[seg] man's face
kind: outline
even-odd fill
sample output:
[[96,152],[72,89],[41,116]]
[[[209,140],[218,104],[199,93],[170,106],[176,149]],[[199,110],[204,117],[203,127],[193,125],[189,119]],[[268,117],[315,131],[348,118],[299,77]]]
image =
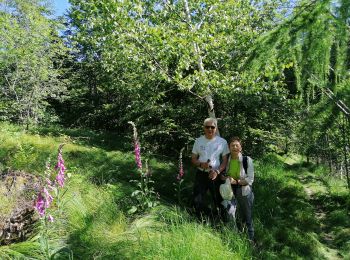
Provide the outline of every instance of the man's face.
[[211,138],[215,137],[216,131],[216,127],[214,123],[212,122],[208,122],[204,125],[204,129],[205,135],[207,139],[213,139]]
[[237,154],[241,152],[242,148],[241,149],[241,145],[239,141],[233,141],[232,143],[231,141],[229,148],[230,148],[230,152],[233,153]]

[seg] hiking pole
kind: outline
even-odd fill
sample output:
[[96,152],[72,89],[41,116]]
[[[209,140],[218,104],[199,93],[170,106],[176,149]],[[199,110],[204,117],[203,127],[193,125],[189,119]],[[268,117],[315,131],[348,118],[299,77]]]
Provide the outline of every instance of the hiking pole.
[[[218,209],[217,201],[216,186],[215,179],[213,179],[215,180],[211,179],[213,188],[213,194],[214,206],[217,211]],[[210,171],[212,170],[212,166],[210,164],[209,167]],[[210,163],[210,159],[208,159],[207,161],[208,165]]]

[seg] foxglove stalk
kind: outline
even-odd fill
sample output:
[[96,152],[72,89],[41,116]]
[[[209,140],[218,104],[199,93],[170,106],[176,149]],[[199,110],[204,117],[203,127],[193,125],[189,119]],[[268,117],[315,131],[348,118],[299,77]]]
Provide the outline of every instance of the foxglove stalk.
[[136,164],[139,169],[142,169],[142,162],[141,158],[140,145],[138,140],[137,133],[136,125],[131,121],[127,122],[133,126],[133,130],[134,148],[135,158]]
[[177,176],[177,179],[180,180],[181,180],[184,174],[183,166],[182,157],[182,153],[184,149],[183,147],[180,152],[179,159],[179,172]]
[[51,204],[53,200],[53,198],[46,188],[45,189],[44,187],[43,192],[45,196],[45,207],[48,208]]
[[41,192],[39,192],[38,195],[37,199],[35,203],[35,208],[38,212],[41,218],[42,217],[45,215],[45,210],[46,210],[44,197],[43,197]]
[[47,188],[51,191],[54,189],[53,184],[49,178],[46,178],[46,180]]
[[[64,173],[66,169],[64,163],[64,161],[62,155],[62,148],[64,144],[59,145],[58,154],[58,161],[54,169],[58,171],[56,178],[56,182],[51,181],[50,177],[51,173],[50,168],[50,163],[46,163],[46,170],[45,172],[47,176],[46,180],[46,183],[38,194],[37,198],[34,204],[34,207],[38,212],[41,218],[45,216],[46,212],[46,209],[49,208],[52,203],[54,198],[53,197],[50,193],[50,191],[56,190],[56,186],[57,184],[61,187],[65,186],[64,185],[65,177]],[[49,216],[48,214],[47,219],[49,222],[53,222],[54,218],[50,215]]]
[[140,150],[140,146],[137,140],[134,143],[134,144],[135,160],[138,168],[141,169],[142,169],[142,164]]
[[58,173],[56,177],[56,180],[60,187],[63,187],[64,185],[65,177],[64,173],[66,169],[65,167],[63,158],[62,153],[62,149],[63,145],[60,145],[59,150],[58,157],[58,161],[56,167],[55,165],[55,170],[58,170]]
[[142,162],[141,158],[140,145],[137,135],[137,131],[136,126],[132,121],[127,122],[132,125],[133,129],[133,139],[135,158],[136,163],[140,177],[139,181],[132,181],[137,183],[137,186],[141,189],[134,191],[130,196],[135,197],[138,204],[137,206],[133,206],[128,212],[133,213],[140,209],[144,210],[147,208],[151,208],[158,204],[156,200],[158,196],[151,184],[154,182],[151,179],[151,171],[148,166],[148,162],[146,158],[145,163],[145,167],[143,168]]

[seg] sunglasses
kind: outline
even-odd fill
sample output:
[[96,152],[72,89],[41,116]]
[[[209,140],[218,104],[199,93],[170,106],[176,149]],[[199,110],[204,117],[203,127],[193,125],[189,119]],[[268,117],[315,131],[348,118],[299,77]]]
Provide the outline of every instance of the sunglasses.
[[215,126],[211,126],[205,125],[205,128],[208,129],[215,129],[216,127]]

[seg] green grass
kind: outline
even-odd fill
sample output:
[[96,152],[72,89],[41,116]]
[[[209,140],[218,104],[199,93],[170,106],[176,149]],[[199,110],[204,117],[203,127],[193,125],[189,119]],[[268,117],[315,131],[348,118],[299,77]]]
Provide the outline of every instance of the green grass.
[[19,243],[17,243],[7,246],[0,246],[0,259],[8,260],[17,259],[44,259],[44,256],[41,249],[40,248],[40,244],[37,239],[34,239],[34,241],[27,241]]
[[[80,129],[70,130],[57,127],[36,129],[26,132],[19,127],[10,124],[0,123],[0,172],[8,169],[23,170],[40,176],[44,175],[45,163],[49,158],[53,165],[56,160],[58,144],[65,143],[63,154],[70,177],[64,190],[60,192],[60,200],[50,210],[57,220],[48,226],[47,233],[50,255],[55,259],[94,259],[206,259],[326,259],[338,253],[344,258],[349,257],[350,225],[349,221],[350,203],[349,193],[344,182],[327,175],[325,169],[300,162],[300,157],[294,156],[289,158],[273,155],[255,161],[256,179],[254,185],[255,200],[254,217],[257,243],[256,247],[251,247],[245,233],[237,233],[228,226],[218,223],[214,224],[197,222],[189,212],[188,208],[193,184],[194,169],[189,166],[189,158],[184,155],[185,175],[183,201],[181,205],[177,204],[176,195],[172,183],[176,181],[177,159],[171,160],[165,157],[149,158],[156,190],[161,195],[161,204],[152,210],[130,216],[127,212],[133,203],[130,195],[135,188],[129,181],[138,178],[129,137],[119,137],[115,134],[97,133]],[[0,259],[45,259],[45,239],[35,236],[29,241],[0,247]],[[2,205],[1,212],[7,212],[12,200],[1,192],[0,199]],[[315,213],[319,209],[317,205],[321,205],[326,215],[325,219],[318,218]],[[324,239],[326,234],[333,234],[333,240],[330,244]]]
[[[341,229],[350,227],[349,218],[349,207],[344,207],[345,202],[349,195],[348,191],[344,185],[344,181],[340,187],[339,182],[327,177],[322,169],[315,168],[312,164],[310,168],[304,164],[280,164],[284,160],[277,156],[272,155],[259,161],[256,166],[256,181],[254,185],[256,197],[255,209],[257,232],[257,238],[263,250],[254,256],[263,259],[297,258],[320,259],[328,258],[324,253],[323,245],[318,241],[324,242],[322,236],[326,232],[333,232],[338,235],[337,227]],[[342,237],[338,243],[334,242],[331,246],[344,255],[348,246]],[[325,220],[319,219],[315,213],[318,208],[320,204],[327,215]],[[313,198],[310,200],[306,190],[311,190]],[[340,192],[342,194],[339,198],[337,195]],[[332,186],[336,183],[339,186]],[[345,233],[344,237],[349,238]],[[332,191],[338,191],[333,194]]]

